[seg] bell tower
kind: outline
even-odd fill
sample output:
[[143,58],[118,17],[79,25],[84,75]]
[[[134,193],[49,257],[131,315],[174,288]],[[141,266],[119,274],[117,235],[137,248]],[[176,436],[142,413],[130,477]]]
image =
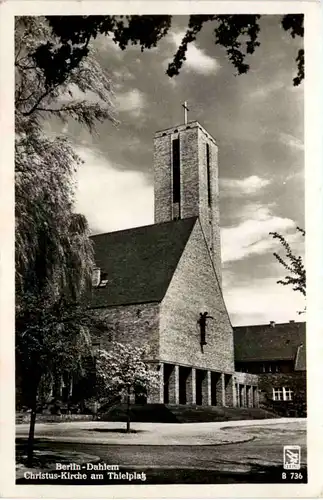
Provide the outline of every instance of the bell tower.
[[154,176],[155,223],[198,216],[200,220],[211,257],[220,283],[221,283],[221,255],[219,215],[218,162],[218,148],[214,139],[197,121],[191,121],[187,123],[187,105],[185,101],[184,107],[185,113],[184,124],[156,132],[154,140]]

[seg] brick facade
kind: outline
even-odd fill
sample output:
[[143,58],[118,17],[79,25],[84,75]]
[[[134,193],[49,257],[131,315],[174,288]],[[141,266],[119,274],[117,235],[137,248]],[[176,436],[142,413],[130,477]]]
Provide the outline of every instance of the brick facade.
[[109,342],[114,341],[127,344],[131,344],[141,346],[145,344],[149,344],[150,348],[149,356],[151,360],[156,361],[159,359],[159,336],[158,332],[159,314],[159,303],[144,303],[146,304],[123,305],[105,308],[97,310],[97,314],[104,318],[107,325],[107,332],[96,337],[96,340],[100,342],[100,347],[104,348],[109,346]]
[[[233,345],[233,332],[218,282],[216,278],[208,250],[205,244],[201,226],[198,220],[197,221],[160,307],[160,357],[163,361],[212,370],[217,372],[234,373]],[[198,323],[199,313],[206,311],[215,319],[207,319],[206,336],[207,345],[201,347],[200,327]]]
[[[198,122],[191,122],[186,125],[175,127],[156,133],[154,141],[155,203],[155,223],[171,220],[176,217],[187,218],[194,216],[199,216],[210,252],[214,262],[217,275],[221,281],[221,256],[219,206],[218,169],[218,149],[215,141]],[[181,194],[179,204],[173,205],[172,186],[172,141],[178,137],[180,141],[180,190]],[[208,201],[207,144],[209,149],[210,201]]]

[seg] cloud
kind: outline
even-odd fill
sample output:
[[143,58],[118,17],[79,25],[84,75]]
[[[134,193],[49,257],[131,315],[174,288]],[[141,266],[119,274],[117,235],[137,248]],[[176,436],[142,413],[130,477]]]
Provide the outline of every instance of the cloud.
[[[278,232],[284,235],[290,232],[288,238],[291,243],[298,241],[300,237],[296,230],[296,225],[293,220],[273,215],[268,207],[255,204],[249,204],[241,213],[240,219],[245,219],[237,225],[232,227],[224,227],[221,231],[221,237],[222,247],[221,249],[223,262],[231,262],[241,260],[253,255],[260,255],[275,251],[278,247],[279,243],[268,234],[271,232]],[[247,218],[243,218],[247,215]]]
[[153,186],[149,184],[146,178],[142,173],[133,171],[123,171],[120,165],[117,170],[107,159],[87,148],[78,148],[77,152],[85,162],[80,168],[77,174],[76,203],[75,210],[85,215],[93,232],[107,232],[149,224],[153,223]]
[[284,133],[280,133],[279,138],[282,143],[292,148],[293,149],[295,149],[303,151],[304,149],[304,142],[294,136],[290,134]]
[[276,203],[272,202],[265,205],[260,202],[249,202],[243,206],[239,206],[239,211],[235,215],[236,219],[243,222],[249,220],[265,221],[272,216],[272,210],[276,207]]
[[266,324],[272,321],[279,322],[288,322],[289,320],[304,321],[306,316],[297,313],[304,310],[305,304],[304,298],[299,292],[293,291],[291,287],[283,286],[277,283],[278,277],[270,277],[268,278],[251,280],[246,285],[238,286],[236,284],[231,287],[224,287],[224,296],[233,326],[252,324]]
[[136,78],[126,67],[122,67],[122,69],[114,70],[113,72],[114,82],[114,87],[117,91],[118,90],[122,89],[127,83],[132,81]]
[[[183,65],[183,70],[189,68],[194,70],[195,72],[203,75],[214,74],[215,71],[219,70],[221,66],[218,61],[214,58],[209,56],[201,49],[197,47],[195,42],[191,42],[188,46],[186,54],[186,59]],[[184,36],[186,32],[177,32],[171,34],[171,38],[174,45],[175,44],[177,49],[179,47]]]
[[137,118],[141,116],[142,112],[146,105],[145,99],[144,98],[144,94],[138,89],[135,88],[124,92],[120,92],[116,94],[117,107],[119,111],[129,113],[132,117]]
[[262,85],[262,86],[257,88],[249,93],[249,98],[259,100],[266,98],[271,94],[276,91],[285,88],[284,82],[278,80],[274,80],[266,85]]
[[267,179],[263,179],[256,175],[252,175],[243,179],[234,179],[224,178],[220,179],[221,196],[242,196],[248,194],[254,194],[270,184],[271,181]]
[[113,42],[112,37],[107,35],[101,34],[94,41],[93,39],[91,44],[93,48],[100,52],[105,51],[109,51],[109,52],[111,56],[111,48],[112,50],[114,55],[121,58],[123,56],[123,52],[117,44]]

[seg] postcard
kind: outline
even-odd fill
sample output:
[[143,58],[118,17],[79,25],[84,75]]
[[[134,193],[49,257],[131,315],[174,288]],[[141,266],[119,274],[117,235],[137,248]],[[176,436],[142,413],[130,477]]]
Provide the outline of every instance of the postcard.
[[322,275],[321,198],[322,194],[319,55],[321,6],[316,2],[73,2],[2,2],[1,13],[2,203],[1,318],[2,386],[2,496],[10,498],[98,498],[317,497],[323,489],[319,466],[322,459],[321,398],[322,333],[319,282]]

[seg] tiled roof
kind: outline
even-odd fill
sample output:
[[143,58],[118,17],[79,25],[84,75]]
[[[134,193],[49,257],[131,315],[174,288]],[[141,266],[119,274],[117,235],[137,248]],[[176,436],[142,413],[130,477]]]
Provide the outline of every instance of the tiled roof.
[[287,323],[275,324],[275,327],[269,324],[265,325],[258,325],[235,327],[233,328],[234,334],[235,360],[239,362],[252,361],[291,360],[295,360],[295,370],[298,363],[299,369],[305,369],[305,352],[306,348],[305,327],[305,322],[291,322]]
[[108,281],[106,287],[93,289],[90,302],[93,307],[98,307],[159,301],[163,298],[196,221],[197,217],[155,224],[147,226],[92,236],[96,264],[106,276]]

